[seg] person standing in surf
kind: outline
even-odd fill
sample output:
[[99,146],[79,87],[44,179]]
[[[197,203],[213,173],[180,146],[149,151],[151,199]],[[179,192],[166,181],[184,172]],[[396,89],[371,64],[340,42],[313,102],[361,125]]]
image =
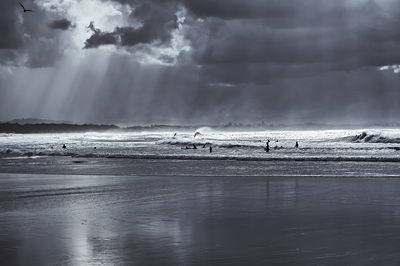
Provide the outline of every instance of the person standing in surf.
[[266,144],[265,151],[268,153],[270,150],[269,144],[270,140],[268,140]]

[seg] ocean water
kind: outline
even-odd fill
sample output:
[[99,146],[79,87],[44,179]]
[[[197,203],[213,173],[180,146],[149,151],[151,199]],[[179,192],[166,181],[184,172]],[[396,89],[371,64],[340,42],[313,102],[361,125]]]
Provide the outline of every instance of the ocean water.
[[[85,158],[111,158],[152,159],[199,160],[232,160],[255,161],[327,161],[400,162],[400,129],[353,129],[331,130],[258,130],[252,129],[230,130],[221,130],[204,127],[196,130],[183,130],[179,131],[167,130],[134,131],[130,132],[97,132],[58,134],[6,134],[0,135],[0,158],[20,158],[38,156],[65,156]],[[267,140],[270,140],[270,153],[265,152],[265,148]],[[299,147],[294,147],[297,140]],[[61,148],[64,143],[67,149]],[[213,149],[210,154],[210,145]],[[195,144],[198,149],[193,149]]]
[[[0,141],[0,265],[136,265],[399,265],[400,257],[397,246],[400,229],[400,195],[400,167],[400,129],[337,130],[261,130],[257,129],[223,130],[200,128],[196,130],[152,130],[148,131],[56,134],[2,134]],[[264,151],[266,140],[270,140],[270,153]],[[186,149],[194,144],[198,149]],[[208,152],[211,144],[214,152]],[[300,147],[294,148],[297,140]]]
[[[218,176],[362,176],[400,176],[400,129],[285,130],[261,130],[257,128],[243,128],[232,130],[207,128],[207,127],[195,129],[155,129],[144,131],[125,131],[55,134],[4,134],[0,136],[0,172],[7,173],[93,174],[122,175],[177,175]],[[270,152],[264,151],[268,139],[270,143]],[[297,140],[299,147],[294,147]],[[65,143],[66,149],[61,148]]]

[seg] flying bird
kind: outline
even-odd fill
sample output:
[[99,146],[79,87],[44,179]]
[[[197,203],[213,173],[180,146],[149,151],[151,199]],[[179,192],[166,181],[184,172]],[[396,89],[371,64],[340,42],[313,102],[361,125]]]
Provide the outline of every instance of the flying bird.
[[33,12],[33,10],[27,9],[26,9],[22,3],[18,1],[19,5],[23,8],[24,13],[27,12]]

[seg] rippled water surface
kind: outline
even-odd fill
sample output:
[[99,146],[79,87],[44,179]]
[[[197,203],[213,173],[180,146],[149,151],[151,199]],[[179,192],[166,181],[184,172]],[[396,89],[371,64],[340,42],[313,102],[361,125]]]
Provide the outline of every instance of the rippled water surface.
[[31,175],[0,174],[0,265],[7,265],[399,265],[400,257],[398,250],[400,227],[400,179],[356,178],[275,178],[252,177],[166,177]]

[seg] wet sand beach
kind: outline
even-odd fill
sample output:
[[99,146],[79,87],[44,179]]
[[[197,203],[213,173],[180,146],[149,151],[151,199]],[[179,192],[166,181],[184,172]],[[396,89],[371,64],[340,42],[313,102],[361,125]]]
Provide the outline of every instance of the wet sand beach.
[[398,246],[400,235],[400,178],[370,178],[254,177],[128,176],[32,174],[0,174],[0,265],[398,265],[400,261]]

